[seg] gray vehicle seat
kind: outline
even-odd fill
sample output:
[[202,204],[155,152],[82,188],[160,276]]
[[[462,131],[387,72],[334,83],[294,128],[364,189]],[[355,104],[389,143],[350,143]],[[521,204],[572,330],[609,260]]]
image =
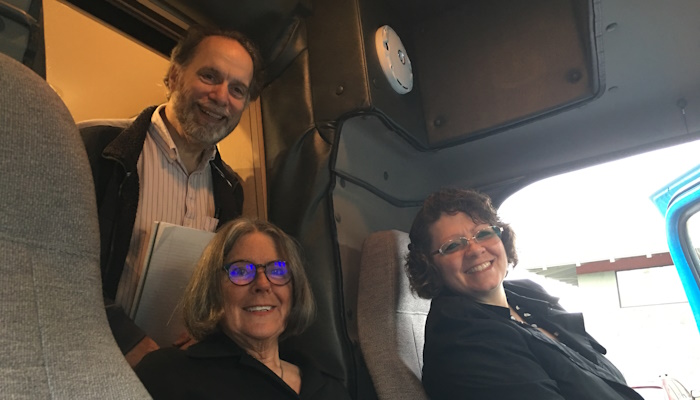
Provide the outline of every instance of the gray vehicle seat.
[[423,362],[424,328],[431,301],[419,298],[411,292],[404,267],[409,239],[405,232],[391,230],[372,233],[365,241],[362,250],[358,294],[358,330],[360,345],[379,399],[384,400],[423,400],[427,399],[421,383],[421,374]]
[[102,301],[99,266],[99,240],[96,205],[88,161],[76,127],[68,110],[46,82],[26,67],[0,53],[0,239],[0,390],[3,398],[50,399],[139,399],[150,398],[122,356],[109,330]]

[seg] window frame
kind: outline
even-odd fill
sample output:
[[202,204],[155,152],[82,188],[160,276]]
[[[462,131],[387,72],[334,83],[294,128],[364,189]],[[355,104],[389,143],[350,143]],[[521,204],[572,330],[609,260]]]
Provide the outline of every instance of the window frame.
[[[674,182],[684,181],[688,183],[680,187],[669,196],[665,214],[666,228],[666,235],[670,254],[681,280],[699,331],[700,331],[700,260],[692,244],[687,227],[687,222],[692,216],[700,211],[700,165],[682,176]],[[663,199],[651,197],[656,202],[659,209],[663,209],[660,203]]]

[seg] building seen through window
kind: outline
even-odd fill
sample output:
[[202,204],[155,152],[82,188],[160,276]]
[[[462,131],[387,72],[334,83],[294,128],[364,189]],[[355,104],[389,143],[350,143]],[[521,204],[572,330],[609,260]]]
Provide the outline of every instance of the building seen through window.
[[[508,279],[527,277],[543,284],[550,293],[561,297],[561,304],[570,311],[584,312],[586,328],[608,351],[608,358],[622,371],[630,385],[634,386],[666,374],[680,380],[689,390],[700,389],[700,336],[677,272],[669,254],[665,234],[664,219],[648,197],[659,188],[700,163],[700,140],[608,163],[550,178],[530,185],[508,198],[499,209],[499,215],[515,229],[520,262]],[[700,224],[692,219],[688,222],[691,239],[700,244],[700,231],[692,227]]]

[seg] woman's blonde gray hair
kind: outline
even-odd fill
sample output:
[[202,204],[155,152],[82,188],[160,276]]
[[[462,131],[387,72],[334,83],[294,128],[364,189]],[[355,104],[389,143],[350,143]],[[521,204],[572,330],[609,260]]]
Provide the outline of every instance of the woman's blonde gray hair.
[[223,268],[225,258],[239,239],[248,234],[258,232],[265,234],[271,238],[281,259],[287,261],[292,277],[292,301],[291,310],[286,322],[286,328],[280,339],[300,334],[311,324],[315,315],[315,305],[310,285],[307,278],[297,242],[276,226],[266,221],[240,218],[223,225],[207,246],[202,255],[183,295],[182,306],[185,326],[193,339],[200,340],[209,335],[220,330],[219,325],[224,316],[223,284],[232,284],[227,278]]

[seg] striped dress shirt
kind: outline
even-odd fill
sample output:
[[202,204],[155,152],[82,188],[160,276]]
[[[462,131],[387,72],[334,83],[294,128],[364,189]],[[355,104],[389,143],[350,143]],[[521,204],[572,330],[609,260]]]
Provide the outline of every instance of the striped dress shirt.
[[161,116],[165,106],[161,104],[153,114],[143,148],[137,163],[137,171],[139,178],[139,202],[129,250],[119,284],[115,301],[123,308],[127,315],[131,314],[135,294],[144,266],[144,256],[148,248],[154,221],[160,221],[214,232],[218,224],[215,214],[215,209],[210,161],[214,159],[217,150],[215,145],[205,151],[200,165],[189,174],[180,158],[177,149]]

